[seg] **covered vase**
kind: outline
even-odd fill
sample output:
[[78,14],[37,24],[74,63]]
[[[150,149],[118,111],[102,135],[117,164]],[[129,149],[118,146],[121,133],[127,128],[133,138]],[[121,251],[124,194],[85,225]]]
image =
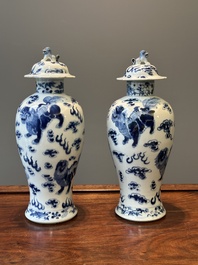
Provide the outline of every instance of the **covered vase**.
[[107,130],[109,146],[119,181],[120,189],[120,196],[118,204],[115,210],[116,214],[125,219],[136,221],[151,221],[156,220],[165,216],[166,211],[161,200],[161,186],[165,170],[173,143],[174,129],[174,116],[172,108],[168,102],[154,95],[154,90],[155,80],[165,79],[166,77],[159,75],[156,67],[148,61],[148,53],[143,49],[137,59],[132,59],[132,65],[127,68],[124,76],[116,79],[127,82],[127,95],[115,101],[110,108],[107,119]]
[[43,51],[44,58],[32,67],[31,73],[24,77],[36,79],[36,92],[25,99],[18,108],[16,116],[16,140],[20,157],[27,177],[30,195],[29,204],[25,212],[25,216],[30,220],[39,223],[56,223],[66,221],[74,217],[77,213],[77,209],[73,202],[72,195],[72,189],[73,177],[75,176],[83,145],[84,135],[84,118],[82,108],[75,99],[68,95],[64,94],[64,78],[74,78],[75,76],[71,75],[67,67],[64,63],[59,62],[59,55],[53,55],[50,48],[46,47]]

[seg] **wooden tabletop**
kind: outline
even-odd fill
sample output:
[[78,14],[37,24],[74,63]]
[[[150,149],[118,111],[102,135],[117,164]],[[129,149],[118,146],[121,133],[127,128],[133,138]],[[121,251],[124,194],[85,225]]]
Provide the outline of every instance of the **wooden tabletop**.
[[29,196],[27,188],[22,186],[0,187],[0,265],[16,264],[25,265],[71,265],[106,265],[110,264],[117,265],[133,264],[137,265],[141,264],[154,265],[162,264],[181,265],[187,264],[193,265],[198,263],[198,185],[164,185],[162,188],[162,200],[168,214],[163,218],[157,221],[145,223],[140,223],[128,221],[121,218],[115,214],[114,209],[118,202],[119,194],[119,190],[117,186],[105,185],[98,186],[74,186],[74,201],[78,209],[78,213],[76,217],[70,221],[58,224],[48,225],[37,224],[27,220],[23,214],[28,204]]

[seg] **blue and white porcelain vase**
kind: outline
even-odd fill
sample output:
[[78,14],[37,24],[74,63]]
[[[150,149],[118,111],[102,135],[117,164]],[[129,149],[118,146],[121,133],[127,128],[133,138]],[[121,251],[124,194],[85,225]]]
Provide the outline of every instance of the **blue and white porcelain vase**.
[[77,213],[77,209],[74,204],[72,198],[72,184],[73,178],[76,172],[83,145],[84,135],[84,118],[82,109],[76,100],[69,96],[64,94],[64,78],[75,78],[69,72],[67,66],[63,63],[59,62],[59,56],[52,55],[50,48],[48,46],[43,50],[44,58],[33,66],[31,73],[24,77],[36,78],[36,92],[25,99],[18,108],[16,116],[16,139],[21,160],[25,170],[29,186],[30,196],[29,204],[25,212],[25,216],[33,222],[51,224],[66,221],[74,217]]
[[171,106],[164,100],[154,95],[154,84],[155,80],[165,79],[167,77],[160,76],[155,66],[151,65],[148,61],[148,53],[144,50],[140,52],[140,57],[136,59],[132,59],[132,65],[127,68],[124,76],[116,79],[122,80],[127,82],[127,95],[115,101],[112,105],[109,111],[107,121],[108,139],[111,152],[118,177],[120,186],[120,197],[119,202],[115,210],[116,214],[125,219],[136,221],[151,221],[159,219],[166,215],[166,211],[160,198],[162,180],[169,156],[172,148],[174,132],[174,115]]

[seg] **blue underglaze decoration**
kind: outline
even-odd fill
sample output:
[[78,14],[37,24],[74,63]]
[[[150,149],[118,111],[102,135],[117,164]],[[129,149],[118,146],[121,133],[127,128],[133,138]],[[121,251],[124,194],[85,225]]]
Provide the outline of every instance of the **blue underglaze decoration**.
[[23,156],[24,161],[28,163],[32,168],[38,172],[41,171],[41,167],[39,167],[37,161],[33,161],[32,156],[30,158],[26,155],[27,156]]
[[54,189],[56,185],[54,183],[50,182],[46,182],[42,184],[43,189],[44,188],[47,188],[49,192],[52,192],[50,193],[54,192]]
[[64,92],[64,87],[63,82],[55,82],[51,81],[47,82],[46,81],[44,82],[37,82],[36,84],[36,88],[39,93],[55,93],[60,94]]
[[66,186],[67,188],[66,194],[67,193],[70,191],[72,180],[76,172],[77,167],[78,163],[77,161],[74,161],[72,165],[69,168],[68,165],[68,161],[66,160],[62,160],[57,163],[56,168],[54,174],[54,179],[60,187],[60,189],[58,192],[58,194],[61,194]]
[[74,147],[76,151],[79,150],[80,146],[80,145],[82,141],[79,137],[78,139],[75,139],[72,145],[72,147]]
[[174,134],[174,114],[171,107],[167,102],[153,94],[154,90],[155,80],[164,79],[167,77],[158,75],[156,67],[150,64],[147,59],[148,53],[143,49],[137,59],[132,59],[132,65],[127,68],[124,76],[116,79],[127,82],[127,94],[115,101],[110,107],[107,118],[108,140],[111,153],[118,177],[120,188],[120,199],[116,210],[116,214],[125,219],[136,221],[152,221],[162,218],[165,214],[165,210],[160,200],[160,194],[161,182],[173,142],[172,141]]
[[119,177],[121,182],[123,182],[124,178],[123,174],[120,170],[119,173]]
[[151,190],[155,190],[156,188],[156,182],[153,180],[151,183],[150,188],[151,186]]
[[80,113],[78,109],[73,106],[70,110],[70,114],[77,117],[79,120],[81,124],[83,122],[83,118]]
[[30,174],[32,176],[36,175],[35,174],[33,170],[31,169],[33,168],[27,167],[27,171],[29,172],[26,172],[27,178],[29,175],[27,174]]
[[59,219],[61,217],[61,213],[57,212],[52,212],[51,218],[54,219]]
[[70,154],[71,152],[71,147],[69,147],[69,144],[65,138],[63,141],[63,133],[59,136],[58,134],[55,139],[56,141],[57,142],[58,142],[61,147],[62,147],[66,154]]
[[42,175],[46,181],[46,182],[42,184],[43,189],[44,188],[47,188],[49,192],[54,192],[54,189],[56,185],[55,186],[54,181],[53,177],[52,177],[49,175]]
[[166,103],[163,104],[163,109],[168,110],[168,111],[171,115],[172,111],[172,110],[170,106]]
[[120,197],[121,202],[123,203],[125,201],[125,197],[126,196],[122,195]]
[[127,158],[126,161],[128,164],[133,163],[134,160],[140,160],[144,164],[146,165],[150,163],[148,160],[148,157],[146,157],[145,152],[139,152],[141,153],[134,154],[130,157]]
[[45,208],[45,206],[40,203],[35,197],[33,200],[32,198],[31,205],[35,207],[39,210],[44,210]]
[[122,164],[124,155],[123,153],[119,153],[115,151],[112,152],[114,156],[115,155],[118,159],[120,163],[121,162]]
[[49,211],[38,211],[33,209],[29,206],[27,210],[26,211],[30,216],[39,220],[39,219],[47,221],[55,219],[57,220],[61,219],[66,216],[67,216],[68,213],[75,213],[76,211],[76,209],[74,205],[70,206],[72,207],[67,207],[61,211],[55,211],[57,212]]
[[[128,73],[132,72],[135,73],[139,72],[141,71],[146,73],[151,76],[153,76],[153,71],[156,72],[157,72],[157,70],[155,66],[149,64],[148,66],[146,63],[144,67],[143,65],[140,69],[139,65],[135,66],[136,65],[132,65],[132,66],[127,68],[126,70],[125,77],[131,78],[129,77],[131,77]],[[140,78],[145,78],[145,76],[141,76]]]
[[168,156],[169,156],[168,152],[168,148],[164,148],[164,149],[160,151],[155,160],[155,164],[158,169],[159,169],[161,177],[160,177],[159,181],[162,180],[163,176],[168,160]]
[[47,174],[45,175],[46,174],[42,175],[42,178],[43,176],[45,180],[52,182],[55,181],[52,179],[54,178]]
[[144,82],[132,82],[128,81],[127,84],[127,95],[130,96],[148,96],[153,94],[154,88],[153,82],[148,82],[150,81]]
[[55,139],[54,136],[53,130],[48,130],[47,133],[47,138],[49,142],[53,143]]
[[34,184],[30,183],[29,186],[32,191],[32,192],[35,196],[39,191],[40,193],[40,189],[38,189]]
[[76,158],[76,156],[70,156],[69,161],[75,160]]
[[30,213],[30,216],[35,217],[38,219],[49,220],[50,217],[48,213],[46,212],[44,212],[36,211],[30,208],[27,208],[29,209],[25,212]]
[[45,150],[45,152],[43,154],[52,158],[53,158],[54,156],[55,158],[58,153],[58,151],[54,149],[49,149]]
[[22,138],[22,135],[19,130],[16,130],[16,134],[15,132],[17,138],[19,139]]
[[152,150],[151,151],[155,152],[159,150],[159,146],[160,142],[158,140],[154,139],[153,140],[149,140],[148,142],[144,144],[144,147],[148,147]]
[[135,167],[129,168],[126,170],[127,175],[128,174],[133,174],[138,177],[142,180],[146,179],[146,173],[148,173],[152,172],[151,169],[150,169],[143,167],[133,166]]
[[121,206],[117,206],[117,208],[122,214],[130,216],[142,216],[143,213],[145,213],[149,212],[148,208],[143,209],[141,208],[137,208],[133,209],[130,207],[128,207],[123,204],[119,205]]
[[32,67],[31,74],[24,76],[36,78],[36,93],[25,98],[17,110],[16,121],[15,120],[16,127],[15,132],[18,149],[27,178],[30,192],[30,201],[26,213],[26,217],[30,220],[40,223],[56,223],[69,220],[74,217],[77,211],[72,201],[72,180],[76,172],[78,163],[81,153],[84,137],[84,116],[81,107],[76,100],[68,95],[64,94],[64,85],[63,78],[76,76],[70,75],[67,66],[58,61],[59,57],[52,54],[50,48],[46,47],[43,51],[44,57],[41,62],[37,63]]
[[133,181],[131,181],[128,185],[130,189],[130,190],[134,190],[139,191],[140,186],[141,185]]
[[71,199],[67,198],[64,204],[63,202],[62,205],[63,208],[74,207],[74,206]]
[[28,100],[27,104],[31,104],[39,99],[39,95],[34,94],[32,95],[28,98]]
[[139,100],[135,98],[128,98],[130,99],[123,100],[123,102],[127,102],[127,105],[132,106],[134,106],[136,101],[137,103]]
[[133,194],[129,194],[128,197],[129,199],[133,199],[140,204],[144,204],[145,202],[145,204],[149,202],[148,201],[146,197],[140,194],[136,193],[131,193]]
[[147,214],[147,217],[157,217],[159,215],[163,214],[165,210],[166,209],[162,206],[164,205],[158,205],[160,206],[156,206],[154,209],[154,211]]
[[156,107],[160,102],[160,98],[155,97],[151,97],[150,99],[150,96],[147,100],[147,97],[144,101],[143,99],[143,103],[144,107],[149,109],[152,108]]
[[55,199],[49,199],[46,203],[46,205],[51,205],[51,208],[56,208],[59,203],[59,201]]
[[69,107],[71,107],[71,104],[67,102],[63,102],[63,105]]
[[157,201],[161,202],[160,196],[160,192],[157,192],[155,196],[150,200],[152,201],[150,201],[152,205],[156,204],[156,200]]
[[32,74],[36,74],[35,75],[39,73],[40,71],[41,73],[42,67],[39,68],[35,71],[34,69],[36,68],[33,67],[30,73]]
[[62,70],[64,69],[52,68],[54,69],[46,69],[45,73],[66,73]]
[[40,104],[36,109],[31,108],[26,106],[20,110],[20,114],[22,123],[26,125],[27,132],[26,137],[31,137],[32,135],[36,135],[36,137],[33,141],[32,143],[37,145],[40,141],[42,135],[42,131],[47,128],[48,124],[49,123],[50,123],[52,119],[58,119],[59,123],[57,125],[58,129],[62,126],[64,119],[63,115],[61,114],[61,110],[59,106],[55,104],[49,105],[51,106],[48,105],[49,101],[48,102],[44,104]]
[[36,149],[34,147],[30,146],[28,146],[28,150],[32,153],[36,152]]
[[22,156],[23,148],[17,144],[18,151],[20,156]]
[[65,131],[70,130],[72,130],[73,133],[76,133],[78,131],[77,126],[81,124],[80,122],[76,121],[75,122],[73,121],[69,123],[69,124],[65,129]]
[[41,65],[42,67],[45,63],[41,61],[36,64],[40,66],[40,68],[38,68],[35,72],[36,65],[33,66],[30,73],[34,75],[34,74],[38,74],[42,69]]
[[78,103],[72,96],[71,99],[72,103]]
[[172,140],[173,138],[171,132],[170,134],[170,129],[174,124],[172,120],[167,120],[167,119],[163,121],[157,129],[158,129],[158,131],[164,130],[163,131],[165,132],[165,136],[166,138],[170,138]]
[[51,163],[47,162],[44,164],[44,168],[48,169],[52,169],[53,167]]
[[118,145],[117,139],[116,135],[117,137],[117,132],[115,130],[111,129],[110,129],[108,133],[108,137],[110,137],[115,145]]
[[50,105],[59,102],[57,101],[61,101],[61,97],[59,96],[47,96],[43,98],[43,102]]
[[113,112],[112,115],[112,120],[115,124],[116,128],[117,127],[124,137],[123,144],[127,144],[130,139],[133,139],[133,143],[132,146],[135,147],[137,146],[140,136],[144,131],[146,128],[150,128],[150,134],[152,134],[154,130],[154,119],[153,117],[154,111],[152,111],[148,108],[143,108],[135,107],[133,111],[129,117],[126,116],[126,112],[123,106],[117,106]]

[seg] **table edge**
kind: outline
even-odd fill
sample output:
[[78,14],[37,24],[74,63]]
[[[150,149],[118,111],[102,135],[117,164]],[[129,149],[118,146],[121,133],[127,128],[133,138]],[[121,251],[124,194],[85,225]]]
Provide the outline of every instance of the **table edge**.
[[[73,191],[74,193],[81,192],[119,192],[119,186],[115,184],[106,184],[104,185],[74,185],[73,187]],[[198,184],[162,184],[161,190],[164,191],[198,191]],[[29,191],[28,186],[24,185],[4,185],[0,186],[0,194],[7,193],[28,193]]]

